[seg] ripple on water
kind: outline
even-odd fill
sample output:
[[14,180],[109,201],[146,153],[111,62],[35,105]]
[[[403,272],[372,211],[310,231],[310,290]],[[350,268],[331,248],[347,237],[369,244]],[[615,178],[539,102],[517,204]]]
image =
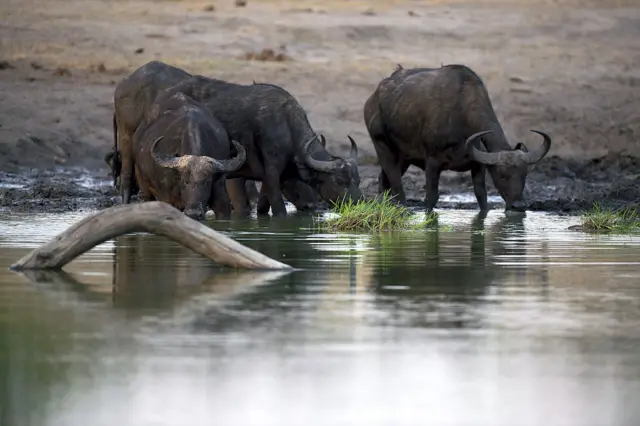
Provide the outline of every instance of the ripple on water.
[[[224,270],[168,240],[150,235],[124,236],[95,250],[99,254],[109,250],[100,263],[81,262],[70,268],[78,282],[46,281],[29,285],[15,273],[0,273],[0,348],[0,372],[6,372],[5,386],[14,390],[8,406],[18,424],[66,425],[210,424],[212,417],[224,424],[294,425],[299,424],[490,424],[494,425],[543,424],[551,416],[557,424],[635,424],[640,412],[632,402],[640,389],[640,290],[639,237],[594,236],[566,230],[580,219],[535,213],[513,218],[494,210],[481,222],[474,211],[441,211],[437,230],[392,235],[326,234],[310,228],[308,219],[292,217],[284,221],[210,222],[213,227],[270,256],[301,268],[293,272],[264,273]],[[85,213],[52,215],[3,215],[0,225],[1,263],[20,249],[40,245],[83,217]]]

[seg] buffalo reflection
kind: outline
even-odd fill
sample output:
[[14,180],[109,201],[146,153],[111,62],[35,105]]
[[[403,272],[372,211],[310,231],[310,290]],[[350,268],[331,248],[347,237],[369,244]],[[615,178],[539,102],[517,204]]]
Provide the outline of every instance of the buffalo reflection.
[[[480,327],[483,319],[479,309],[483,304],[491,303],[489,295],[499,290],[502,282],[524,281],[526,268],[510,268],[497,264],[496,260],[508,258],[515,262],[520,261],[527,255],[526,238],[524,223],[525,215],[506,215],[491,225],[486,226],[486,214],[480,213],[474,217],[468,230],[449,232],[445,229],[433,230],[422,233],[409,233],[400,237],[379,236],[374,243],[380,246],[380,250],[367,254],[375,259],[366,260],[374,265],[369,273],[374,277],[372,286],[376,299],[376,305],[386,313],[385,323],[409,323],[414,326],[427,327]],[[546,276],[541,280],[546,283]]]

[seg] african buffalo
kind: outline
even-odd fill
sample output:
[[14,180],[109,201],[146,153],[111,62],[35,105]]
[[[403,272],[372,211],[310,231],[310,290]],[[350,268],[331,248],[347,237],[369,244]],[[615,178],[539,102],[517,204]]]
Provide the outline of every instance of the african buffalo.
[[[157,61],[152,61],[143,65],[119,82],[115,89],[114,98],[113,130],[114,134],[114,151],[106,154],[105,161],[111,169],[115,187],[120,177],[120,190],[123,204],[128,204],[132,194],[137,193],[137,187],[131,140],[146,110],[155,99],[158,93],[173,86],[186,79],[193,76],[182,69]],[[285,197],[289,200],[300,210],[308,209],[315,204],[316,200],[310,188],[303,183],[284,183],[282,189]],[[255,184],[240,178],[227,180],[226,186],[234,208],[244,210],[249,206],[246,193],[247,186],[255,188]]]
[[232,211],[225,186],[226,174],[239,169],[246,161],[246,151],[240,143],[232,141],[237,153],[236,157],[230,159],[232,148],[227,135],[221,123],[212,115],[208,109],[181,93],[175,93],[171,97],[165,98],[152,104],[133,136],[134,158],[138,182],[145,199],[153,198],[166,202],[183,211],[187,216],[200,220],[204,218],[207,205],[215,211],[217,217],[228,217]]
[[303,108],[291,94],[279,86],[264,83],[248,85],[242,85],[196,75],[163,92],[160,96],[168,96],[176,92],[184,93],[206,105],[209,109],[222,123],[230,137],[245,141],[243,135],[247,132],[251,133],[260,165],[257,169],[249,163],[228,176],[262,181],[274,216],[285,216],[286,212],[280,188],[281,183],[293,178],[302,180],[317,191],[325,201],[335,201],[342,198],[359,200],[362,196],[359,186],[360,180],[357,163],[357,145],[350,136],[351,153],[349,158],[335,157],[328,153],[322,142],[324,138],[313,131]]
[[130,75],[122,79],[117,85],[114,92],[114,139],[115,151],[120,153],[121,183],[120,188],[123,204],[129,204],[132,193],[132,182],[134,178],[134,161],[132,137],[141,122],[148,107],[154,100],[159,92],[174,85],[192,75],[183,70],[158,61],[152,61],[139,68]]
[[471,170],[474,191],[481,211],[487,211],[487,194],[485,184],[485,169],[487,169],[508,210],[524,211],[526,207],[523,192],[529,166],[538,162],[546,155],[551,146],[551,138],[544,132],[533,130],[544,138],[542,147],[530,153],[522,142],[512,148],[502,129],[483,81],[475,72],[463,65],[449,65],[438,68],[423,68],[405,69],[400,66],[388,77],[383,79],[364,104],[364,120],[382,168],[379,179],[380,191],[389,190],[401,204],[406,201],[401,179],[410,164],[425,170],[426,184],[425,208],[430,212],[435,206],[439,197],[438,189],[440,173],[445,169],[461,172]]
[[[316,192],[308,185],[302,181],[296,178],[291,178],[281,184],[281,188],[286,199],[296,206],[297,211],[307,211],[316,208],[321,202],[318,198]],[[254,185],[253,181],[247,180],[247,185],[242,185],[245,179],[239,178],[227,180],[227,190],[233,202],[240,206],[245,205],[249,208],[249,202],[247,194],[250,188],[248,184],[250,182]],[[268,214],[271,207],[263,185],[257,198],[257,213],[260,215]],[[320,141],[325,148],[326,146],[326,141],[323,136]]]

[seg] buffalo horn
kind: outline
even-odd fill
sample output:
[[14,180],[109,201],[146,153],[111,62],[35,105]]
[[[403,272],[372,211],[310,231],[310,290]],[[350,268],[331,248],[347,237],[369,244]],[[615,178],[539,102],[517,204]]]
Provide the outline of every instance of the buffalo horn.
[[232,144],[233,144],[237,151],[237,155],[231,159],[225,160],[218,160],[207,156],[203,156],[211,162],[215,170],[222,173],[228,173],[233,172],[239,169],[245,163],[246,159],[246,150],[241,144],[234,140],[232,140]]
[[475,161],[482,164],[489,165],[496,165],[499,161],[499,153],[486,152],[478,150],[473,144],[475,140],[488,133],[492,133],[492,130],[488,130],[475,133],[468,138],[465,143],[465,150],[471,157]]
[[540,135],[544,138],[542,147],[539,148],[535,151],[527,153],[526,158],[528,164],[534,164],[541,160],[548,152],[551,146],[551,137],[543,131],[533,130],[530,131]]
[[151,154],[154,160],[159,166],[167,168],[176,169],[180,169],[180,157],[175,157],[171,158],[163,155],[157,152],[156,148],[159,141],[163,139],[163,136],[161,136],[155,140],[152,146],[151,150]]
[[351,144],[350,158],[357,161],[358,153],[358,148],[356,143],[353,138],[349,135],[348,134],[348,138]]
[[309,148],[311,144],[318,136],[318,134],[304,144],[303,148],[303,152],[305,163],[311,168],[317,171],[322,172],[331,173],[337,169],[337,165],[335,160],[331,161],[322,161],[314,159],[309,152]]

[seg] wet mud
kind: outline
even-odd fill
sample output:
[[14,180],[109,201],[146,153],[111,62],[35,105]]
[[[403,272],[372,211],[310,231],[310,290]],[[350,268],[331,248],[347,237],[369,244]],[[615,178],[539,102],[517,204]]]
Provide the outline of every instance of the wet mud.
[[[569,160],[554,156],[544,159],[530,171],[525,192],[529,210],[576,214],[589,210],[597,203],[604,207],[615,209],[639,206],[640,194],[640,157],[616,154],[585,161]],[[104,209],[118,204],[120,199],[112,183],[109,170],[101,169],[92,171],[82,168],[56,168],[38,171],[34,170],[23,173],[0,173],[0,209],[6,212],[59,212]],[[444,172],[440,182],[440,199],[436,208],[478,209],[469,173]],[[409,205],[421,209],[424,196],[424,176],[421,170],[410,168],[403,179]],[[377,178],[380,168],[372,163],[360,166],[362,180],[361,187],[366,197],[374,197],[378,190]],[[502,209],[504,205],[487,173],[487,185],[490,209]],[[135,195],[131,201],[137,202]]]
[[0,172],[0,210],[18,213],[47,212],[61,212],[104,209],[119,203],[115,189],[109,179],[107,170],[92,172],[79,168],[58,168],[46,170],[36,170],[25,173],[6,173]]

